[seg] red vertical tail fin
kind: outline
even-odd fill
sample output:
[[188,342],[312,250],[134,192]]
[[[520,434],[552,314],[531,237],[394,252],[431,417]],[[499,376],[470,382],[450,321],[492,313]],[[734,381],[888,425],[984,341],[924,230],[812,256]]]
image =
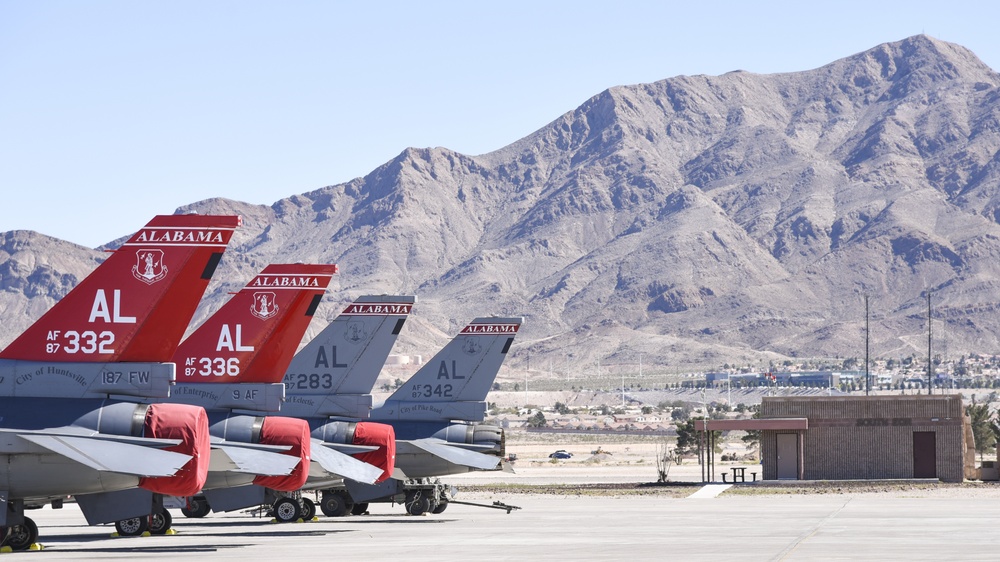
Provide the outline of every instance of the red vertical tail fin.
[[161,215],[155,217],[112,254],[95,270],[12,343],[0,353],[0,358],[38,361],[91,362],[133,361],[164,362],[171,359],[221,257],[241,219],[237,216],[181,215]]
[[184,341],[178,348],[173,360],[177,365],[177,382],[182,383],[228,383],[239,382],[280,383],[318,304],[337,269],[335,265],[282,264],[268,266]]

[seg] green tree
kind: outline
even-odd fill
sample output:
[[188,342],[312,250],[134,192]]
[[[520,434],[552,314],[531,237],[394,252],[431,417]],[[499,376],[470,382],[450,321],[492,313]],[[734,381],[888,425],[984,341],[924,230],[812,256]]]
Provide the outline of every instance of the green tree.
[[[677,444],[676,449],[679,454],[686,452],[692,452],[697,450],[699,444],[700,432],[695,429],[695,420],[705,419],[701,417],[688,419],[685,423],[677,424]],[[721,452],[721,431],[713,431],[716,452]]]
[[980,454],[980,462],[985,452],[996,446],[997,440],[997,436],[992,427],[994,425],[988,404],[977,404],[974,402],[966,407],[966,414],[970,417],[972,430],[975,442],[976,451]]
[[528,418],[527,422],[529,427],[535,428],[544,427],[547,423],[546,419],[544,415],[540,410],[532,416]]
[[566,404],[557,401],[554,406],[555,411],[560,415],[564,415],[572,413],[572,411]]
[[679,453],[687,452],[696,449],[698,445],[698,436],[695,428],[694,419],[688,419],[686,422],[677,424],[677,444],[676,448]]
[[[745,435],[740,439],[747,444],[750,449],[759,449],[761,433],[759,430],[747,430]],[[754,412],[750,419],[760,419],[759,408],[754,411]]]

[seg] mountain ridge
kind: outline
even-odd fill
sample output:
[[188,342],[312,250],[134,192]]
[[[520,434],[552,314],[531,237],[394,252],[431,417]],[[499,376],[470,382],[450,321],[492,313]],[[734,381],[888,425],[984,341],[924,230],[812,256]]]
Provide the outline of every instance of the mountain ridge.
[[239,212],[245,219],[218,271],[198,318],[219,305],[224,295],[271,261],[321,261],[341,264],[340,292],[350,295],[399,292],[419,295],[412,332],[405,328],[398,346],[403,352],[429,354],[469,319],[490,313],[527,316],[514,356],[559,357],[578,366],[605,359],[627,362],[640,353],[663,364],[709,367],[726,363],[755,364],[792,356],[858,356],[863,354],[863,296],[872,296],[874,355],[920,354],[919,334],[926,330],[926,293],[931,292],[936,321],[948,326],[948,353],[1000,351],[1000,323],[991,317],[1000,304],[1000,172],[1000,76],[963,47],[920,35],[872,48],[809,71],[773,74],[734,71],[718,76],[680,76],[645,84],[608,88],[524,138],[485,155],[466,156],[444,148],[409,148],[363,177],[283,199],[268,207],[215,198],[186,205],[177,212]]

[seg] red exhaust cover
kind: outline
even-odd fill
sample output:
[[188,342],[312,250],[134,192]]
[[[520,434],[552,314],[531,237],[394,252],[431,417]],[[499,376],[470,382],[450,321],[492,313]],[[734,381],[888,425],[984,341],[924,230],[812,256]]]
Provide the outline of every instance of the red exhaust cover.
[[203,408],[180,404],[152,404],[147,411],[144,426],[144,436],[153,438],[180,439],[182,442],[165,450],[193,456],[173,477],[141,477],[139,487],[160,494],[176,496],[191,496],[200,492],[207,478],[210,456],[210,434],[207,414]]
[[291,449],[282,454],[298,456],[301,461],[288,476],[257,476],[254,480],[254,484],[275,490],[289,492],[301,489],[308,477],[311,449],[311,439],[309,426],[307,422],[301,419],[276,416],[266,416],[261,427],[259,443],[271,445],[292,445]]
[[381,482],[391,477],[395,461],[395,434],[392,425],[370,422],[358,422],[355,430],[353,444],[358,445],[377,446],[379,450],[362,453],[351,455],[357,459],[382,469],[383,473],[376,482]]

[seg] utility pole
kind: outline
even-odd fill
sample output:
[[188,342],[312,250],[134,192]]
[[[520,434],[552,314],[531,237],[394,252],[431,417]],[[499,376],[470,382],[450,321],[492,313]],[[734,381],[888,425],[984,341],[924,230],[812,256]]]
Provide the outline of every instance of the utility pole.
[[625,374],[623,369],[622,374],[621,392],[622,394],[622,407],[624,411],[625,405]]
[[870,363],[869,360],[869,339],[870,341],[869,332],[869,299],[868,295],[865,295],[865,362],[866,384],[866,396],[870,395],[870,372],[869,367]]
[[528,374],[530,370],[530,352],[527,356],[527,367],[525,373],[524,391],[525,395],[525,405],[529,404],[528,397]]
[[928,349],[927,362],[928,390],[928,395],[931,395],[933,381],[932,376],[933,370],[931,346],[931,295],[928,290],[927,299],[927,315],[928,319],[927,348]]

